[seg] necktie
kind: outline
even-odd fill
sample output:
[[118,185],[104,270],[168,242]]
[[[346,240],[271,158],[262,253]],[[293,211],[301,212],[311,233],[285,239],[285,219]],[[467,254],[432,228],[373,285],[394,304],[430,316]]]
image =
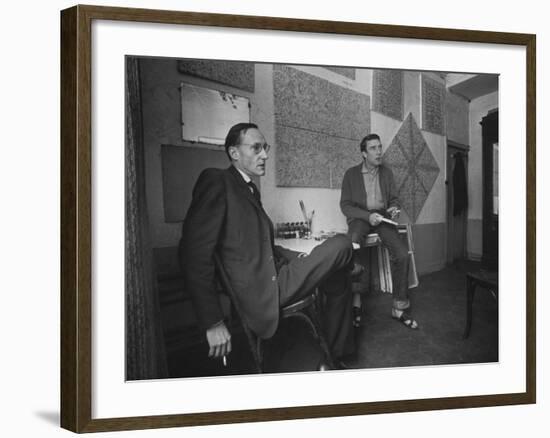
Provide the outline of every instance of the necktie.
[[257,201],[261,204],[260,192],[259,191],[257,187],[252,180],[247,183],[251,189],[253,194]]
[[[273,226],[269,218],[263,209],[260,197],[260,193],[257,187],[252,180],[246,183],[250,188],[254,197],[258,202],[262,211],[263,211],[268,220],[269,226],[270,240],[273,252],[274,250],[274,239]],[[279,257],[275,257],[276,270],[278,273],[281,265]]]

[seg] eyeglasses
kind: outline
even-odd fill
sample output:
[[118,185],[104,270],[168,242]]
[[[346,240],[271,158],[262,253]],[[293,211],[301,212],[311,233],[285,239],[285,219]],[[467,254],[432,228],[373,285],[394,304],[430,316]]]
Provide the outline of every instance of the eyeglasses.
[[253,151],[256,155],[260,154],[263,150],[267,153],[268,153],[271,147],[269,144],[265,143],[265,144],[256,143],[254,144],[242,144],[238,146],[250,146]]

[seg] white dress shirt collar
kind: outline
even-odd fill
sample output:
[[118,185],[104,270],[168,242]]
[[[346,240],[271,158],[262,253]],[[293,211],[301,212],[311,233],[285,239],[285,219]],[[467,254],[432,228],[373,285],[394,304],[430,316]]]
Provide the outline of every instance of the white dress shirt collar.
[[251,181],[251,178],[245,173],[236,167],[235,167],[239,172],[245,181],[247,183]]

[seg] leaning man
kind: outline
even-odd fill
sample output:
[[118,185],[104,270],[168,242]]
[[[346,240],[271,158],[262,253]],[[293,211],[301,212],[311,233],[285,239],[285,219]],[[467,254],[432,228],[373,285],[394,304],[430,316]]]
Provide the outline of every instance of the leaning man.
[[348,232],[353,242],[362,246],[366,243],[366,238],[369,233],[378,233],[383,244],[389,249],[393,262],[392,270],[393,294],[392,317],[412,329],[418,328],[418,324],[413,318],[410,311],[410,301],[408,295],[408,278],[409,262],[408,249],[398,235],[398,231],[395,225],[383,221],[384,218],[392,220],[397,218],[399,211],[399,205],[393,175],[390,169],[382,163],[382,145],[380,137],[373,133],[363,138],[359,145],[362,157],[362,163],[347,170],[342,183],[340,207],[348,222]]
[[256,335],[263,339],[272,338],[278,326],[280,308],[309,295],[317,286],[325,296],[324,319],[328,344],[340,367],[354,367],[354,346],[351,316],[351,294],[349,275],[353,252],[350,238],[345,235],[338,235],[313,249],[309,255],[293,251],[274,245],[273,225],[262,205],[259,191],[251,177],[264,176],[270,147],[256,124],[240,123],[230,128],[225,141],[225,150],[231,165],[225,169],[206,169],[200,175],[193,190],[192,201],[184,222],[180,247],[180,261],[186,288],[191,294],[199,323],[205,331],[211,357],[223,357],[231,351],[231,335],[225,323],[216,287],[214,255],[218,255],[227,273],[243,314],[244,321]]

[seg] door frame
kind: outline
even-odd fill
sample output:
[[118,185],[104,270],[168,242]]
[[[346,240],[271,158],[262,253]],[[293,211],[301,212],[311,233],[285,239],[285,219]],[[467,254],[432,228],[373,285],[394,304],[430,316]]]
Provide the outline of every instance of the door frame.
[[[447,139],[445,159],[445,179],[446,221],[445,257],[445,264],[447,265],[453,263],[453,246],[451,236],[451,223],[450,219],[452,214],[451,195],[451,186],[450,179],[452,176],[453,169],[452,164],[455,160],[449,160],[451,154],[459,152],[464,154],[465,158],[465,163],[466,181],[469,182],[469,156],[470,146],[466,145]],[[468,209],[467,209],[464,216],[464,243],[465,253],[467,252],[468,214]]]

